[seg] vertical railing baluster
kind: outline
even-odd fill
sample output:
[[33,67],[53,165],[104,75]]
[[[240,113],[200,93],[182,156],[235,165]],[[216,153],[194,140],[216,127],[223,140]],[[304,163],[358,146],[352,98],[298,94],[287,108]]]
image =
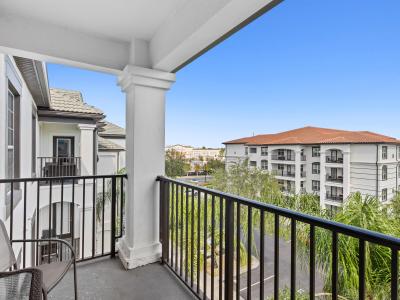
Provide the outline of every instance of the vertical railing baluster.
[[[37,185],[36,202],[36,239],[40,239],[39,232],[39,224],[40,220],[39,216],[40,210],[40,201],[39,203],[40,195],[40,181],[37,181]],[[39,243],[37,242],[35,243],[36,247],[36,254],[35,252],[36,258],[36,265],[39,265],[39,257],[38,253],[39,249]]]
[[[72,213],[71,211],[72,219],[71,230],[72,242],[72,246],[75,251],[76,251],[75,234],[75,180],[72,180]],[[79,255],[77,258],[78,260],[80,257],[80,252]]]
[[359,300],[364,300],[365,298],[365,240],[360,239],[359,242]]
[[174,189],[174,185],[175,184],[171,183],[171,192],[168,192],[168,197],[170,198],[171,206],[171,247],[170,251],[171,255],[171,267],[174,267],[174,242],[175,242],[174,238],[174,234],[176,226],[175,219],[175,212]]
[[124,210],[124,177],[120,177],[120,229],[119,236],[121,236],[122,238],[123,232],[123,228]]
[[212,201],[211,206],[211,300],[215,299],[214,298],[214,262],[215,242],[215,197],[213,193],[211,200]]
[[207,193],[204,193],[204,218],[203,245],[204,249],[203,258],[204,256],[203,263],[203,299],[207,299],[207,200],[208,196]]
[[184,202],[183,195],[184,195],[183,191],[183,187],[181,184],[180,189],[180,262],[179,273],[182,278],[183,272],[183,255],[184,245],[183,241],[184,227],[184,208],[183,206]]
[[104,218],[105,212],[105,179],[103,176],[102,181],[102,235],[101,239],[102,247],[102,255],[104,255],[104,232],[105,222]]
[[[84,177],[83,181],[82,202],[82,236],[81,234],[82,240],[82,259],[86,258],[85,257],[84,253],[85,247],[85,224],[86,206],[86,180]],[[112,228],[112,225],[111,226]],[[112,245],[111,246],[112,248]]]
[[398,249],[396,248],[392,248],[391,251],[391,300],[397,300],[398,298]]
[[224,235],[223,230],[223,199],[220,195],[219,200],[219,269],[219,300],[222,300],[223,294],[223,267],[223,255],[224,251],[223,246],[223,239]]
[[[61,179],[61,199],[60,218],[60,235],[62,238],[63,234],[63,224],[64,210],[63,212],[64,206],[64,179]],[[60,259],[62,262],[63,258],[63,248],[61,244],[60,246]]]
[[265,242],[264,238],[265,232],[265,222],[264,211],[262,208],[260,211],[260,280],[260,299],[264,299],[264,262]]
[[[50,179],[49,186],[49,208],[48,225],[49,239],[53,236],[52,235],[51,219],[52,215],[52,183],[53,183],[52,179]],[[51,252],[51,241],[49,240],[48,244],[48,262],[49,264],[51,260],[50,256]]]
[[332,284],[332,300],[337,300],[338,296],[337,286],[338,272],[338,244],[337,246],[338,240],[338,234],[335,230],[332,233]]
[[310,287],[309,288],[310,300],[314,300],[315,298],[315,227],[314,225],[310,225],[310,276],[309,283]]
[[248,206],[247,211],[248,209],[248,214],[247,239],[247,299],[251,299],[251,290],[252,278],[251,274],[252,254],[252,210],[251,206]]
[[95,225],[96,218],[96,182],[97,182],[95,178],[93,178],[92,197],[92,238],[92,259],[95,255],[96,247],[95,248],[96,234],[95,230],[96,224]]
[[234,291],[233,282],[233,272],[234,274],[233,265],[234,240],[234,233],[233,229],[234,225],[234,203],[232,199],[226,198],[225,203],[225,284],[224,299],[229,300],[233,300],[233,289]]
[[274,220],[274,271],[274,299],[279,299],[279,247],[279,215],[275,213]]
[[186,214],[185,219],[185,226],[186,224],[185,231],[185,281],[188,281],[188,251],[189,247],[188,232],[189,212],[189,206],[188,193],[188,189],[186,186],[185,191],[185,210]]
[[194,191],[192,187],[191,192],[191,253],[190,255],[191,259],[190,270],[191,272],[190,277],[191,279],[190,284],[191,288],[193,288],[194,276],[194,216],[195,210],[194,195]]
[[112,187],[111,204],[111,252],[111,258],[115,258],[115,243],[116,237],[115,239],[116,233],[116,184],[116,177],[112,175],[111,182]]
[[295,299],[296,297],[296,220],[292,218],[291,221],[291,269],[290,290],[291,299]]
[[175,231],[176,235],[175,252],[175,271],[177,271],[179,266],[178,254],[179,254],[178,250],[179,244],[179,225],[180,227],[179,220],[179,188],[178,184],[175,184],[175,195],[176,213],[176,226]]
[[26,262],[26,242],[25,244],[26,236],[26,223],[27,197],[27,183],[28,182],[24,181],[23,186],[24,191],[23,198],[23,238],[24,242],[23,243],[23,252],[22,250],[23,256],[23,268],[25,268]]
[[196,263],[197,269],[196,273],[197,275],[196,277],[197,281],[197,294],[201,293],[200,292],[200,249],[201,229],[201,197],[200,192],[201,191],[197,190],[197,216],[197,265]]
[[240,255],[241,235],[241,228],[240,224],[241,216],[241,206],[239,202],[237,202],[236,207],[236,214],[237,212],[236,219],[236,299],[239,300],[240,298],[240,282],[241,262]]

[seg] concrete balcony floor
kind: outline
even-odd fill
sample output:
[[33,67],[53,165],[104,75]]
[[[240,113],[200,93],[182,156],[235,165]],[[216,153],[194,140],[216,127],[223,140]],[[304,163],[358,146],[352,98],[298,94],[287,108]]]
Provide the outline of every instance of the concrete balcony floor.
[[[120,300],[127,299],[164,299],[179,300],[194,299],[194,297],[174,275],[165,267],[158,263],[152,264],[129,271],[125,270],[118,258],[115,259],[106,258],[77,264],[78,298],[82,300],[101,300],[116,299]],[[73,275],[71,270],[62,281],[48,295],[48,299],[73,299]]]

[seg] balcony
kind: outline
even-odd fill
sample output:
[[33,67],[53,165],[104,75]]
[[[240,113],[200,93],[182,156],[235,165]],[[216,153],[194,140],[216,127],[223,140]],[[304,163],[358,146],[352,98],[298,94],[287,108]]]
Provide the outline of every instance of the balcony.
[[[72,224],[81,223],[70,236],[80,235],[80,240],[73,242],[78,248],[78,293],[82,299],[184,299],[204,298],[233,299],[238,295],[243,299],[274,297],[278,300],[282,289],[287,287],[293,294],[299,285],[309,287],[304,292],[312,297],[324,291],[323,276],[316,260],[315,240],[317,227],[332,233],[332,271],[333,297],[337,297],[337,286],[339,273],[338,258],[338,232],[340,237],[351,236],[363,244],[369,242],[393,249],[400,247],[400,239],[315,217],[237,196],[159,176],[157,187],[159,191],[160,211],[159,219],[160,239],[162,247],[161,264],[155,263],[126,272],[118,260],[106,258],[117,257],[116,243],[124,234],[124,213],[125,175],[108,176],[82,176],[75,179],[86,184],[86,188],[76,189],[75,198],[66,197],[59,199],[64,202],[76,201],[81,203],[84,212],[94,208],[99,214],[89,214],[80,221],[78,214],[71,213]],[[46,223],[47,214],[36,214],[32,226],[19,218],[13,218],[13,210],[8,224],[11,240],[20,239],[20,228],[37,229],[36,217],[40,222],[42,230],[66,235],[70,227],[59,228],[64,221]],[[22,267],[45,262],[50,256],[44,256],[42,261],[36,257],[41,254],[35,250],[40,244],[30,248],[26,245],[21,245]],[[66,278],[49,294],[52,299],[72,299],[72,273]],[[309,240],[305,243],[310,250],[306,256],[302,255],[296,245],[302,241],[296,238],[296,226],[305,226],[310,228]],[[46,189],[37,184],[44,178],[0,180],[0,184],[19,183],[21,187],[34,186]],[[40,207],[53,200],[39,196]],[[52,260],[63,260],[62,255],[56,250]],[[23,193],[25,197],[21,207],[27,212],[27,193]],[[360,263],[360,279],[364,279],[363,259]],[[397,261],[397,250],[393,250],[392,263]],[[280,235],[287,231],[289,242]],[[397,267],[391,277],[397,279]],[[364,292],[364,285],[360,285],[360,293]],[[89,189],[94,184],[97,190]],[[105,228],[108,220],[110,228]],[[71,179],[67,177],[56,180]],[[256,250],[251,249],[255,244]],[[266,228],[273,228],[272,232]]]
[[40,177],[46,178],[51,177],[79,176],[81,169],[81,157],[38,157],[37,160],[39,165],[40,173]]
[[282,155],[275,154],[271,156],[272,161],[273,160],[282,161],[295,161],[295,157],[294,156]]
[[327,192],[326,194],[326,198],[327,200],[331,200],[337,202],[341,202],[342,204],[343,200],[343,195],[330,193],[331,192]]
[[273,169],[272,174],[276,176],[290,177],[294,178],[295,177],[295,173],[294,171],[280,170],[274,170]]
[[343,183],[343,176],[337,175],[338,176],[333,176],[329,174],[327,174],[326,177],[326,181],[329,182],[339,183]]
[[306,155],[302,155],[300,156],[301,160],[302,161],[306,161]]
[[342,164],[343,162],[343,157],[338,157],[326,156],[326,163],[337,163]]

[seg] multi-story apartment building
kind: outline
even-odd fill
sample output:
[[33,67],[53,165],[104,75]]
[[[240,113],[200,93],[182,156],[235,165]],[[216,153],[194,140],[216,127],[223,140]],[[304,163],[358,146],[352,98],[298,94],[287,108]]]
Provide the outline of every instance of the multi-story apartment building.
[[378,197],[383,202],[390,200],[400,188],[400,141],[395,138],[367,131],[350,131],[312,127],[306,127],[279,133],[258,135],[225,142],[226,169],[233,164],[247,160],[250,167],[257,167],[272,173],[281,185],[283,191],[290,193],[297,193],[306,192],[320,195],[321,205],[330,209],[342,205],[343,201],[352,193],[359,191],[362,195],[372,195]]

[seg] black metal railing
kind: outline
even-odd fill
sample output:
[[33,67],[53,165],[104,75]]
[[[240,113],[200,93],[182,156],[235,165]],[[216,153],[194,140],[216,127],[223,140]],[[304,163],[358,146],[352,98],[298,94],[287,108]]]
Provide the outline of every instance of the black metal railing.
[[343,202],[343,195],[337,194],[332,194],[331,192],[327,192],[326,195],[326,199],[335,201],[339,202]]
[[326,156],[326,162],[329,163],[343,163],[343,157],[338,157]]
[[[331,236],[331,254],[329,273],[330,291],[324,293],[330,299],[338,299],[340,269],[339,252],[344,240],[349,237],[357,239],[359,244],[358,257],[358,291],[359,299],[365,299],[366,281],[366,242],[389,248],[391,252],[390,264],[391,268],[390,287],[391,299],[398,299],[398,252],[400,248],[400,239],[368,230],[343,224],[268,204],[159,176],[160,188],[160,236],[162,244],[162,261],[193,293],[197,298],[210,299],[239,299],[243,297],[249,299],[256,295],[261,299],[273,296],[275,300],[283,296],[281,274],[283,269],[290,274],[288,288],[291,300],[296,298],[298,280],[296,267],[299,259],[307,259],[308,268],[306,272],[309,298],[316,299],[316,282],[318,267],[316,241],[321,229]],[[280,249],[284,243],[289,249],[290,267],[280,267]],[[256,243],[259,260],[258,272],[253,269],[254,246]],[[267,282],[265,276],[265,271],[274,273],[268,278],[274,281],[270,289],[265,289]],[[303,240],[296,238],[300,227],[307,230]],[[282,233],[288,234],[289,242],[280,243]],[[297,256],[299,250],[307,248],[307,255]],[[268,269],[265,255],[268,254]],[[298,248],[300,242],[306,246]],[[260,234],[253,234],[256,230]]]
[[[126,175],[106,175],[104,176],[83,176],[38,178],[0,179],[0,191],[4,185],[10,185],[11,187],[8,197],[10,206],[9,215],[5,221],[11,242],[19,240],[59,238],[70,242],[76,253],[76,258],[79,262],[109,255],[115,256],[115,250],[116,240],[122,236],[123,231],[125,188]],[[58,247],[56,243],[47,242],[35,242],[32,247],[29,243],[22,242],[21,253],[23,266],[33,266],[56,260],[63,260],[64,250]],[[16,195],[21,195],[18,205],[14,205]],[[45,180],[49,185],[41,185]]]
[[341,175],[333,176],[329,174],[327,174],[326,177],[326,181],[331,182],[343,183],[343,176]]
[[272,173],[273,175],[278,176],[291,177],[295,177],[295,171],[278,170],[273,170]]
[[293,156],[291,155],[281,155],[273,154],[271,157],[272,160],[289,161],[294,161],[295,159],[294,154]]
[[77,176],[81,175],[81,157],[38,157],[37,160],[39,164],[40,177],[58,177],[73,176]]

